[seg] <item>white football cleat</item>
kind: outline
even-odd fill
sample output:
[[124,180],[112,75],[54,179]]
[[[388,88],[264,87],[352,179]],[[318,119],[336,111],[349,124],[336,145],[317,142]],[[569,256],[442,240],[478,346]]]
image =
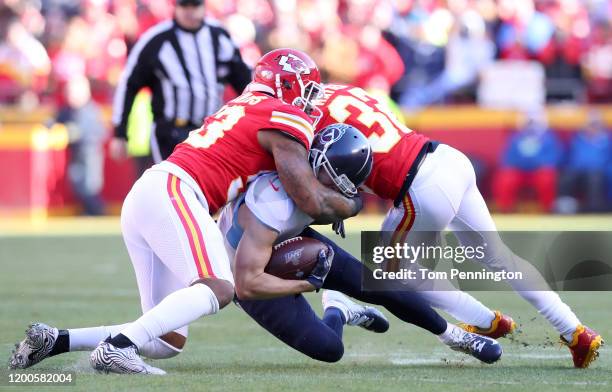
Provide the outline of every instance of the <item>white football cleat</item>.
[[449,333],[445,333],[444,336],[439,336],[439,339],[450,348],[453,350],[462,352],[472,356],[483,362],[490,364],[495,362],[501,358],[503,351],[501,346],[495,339],[468,332],[457,326],[449,323],[448,325],[451,329]]
[[120,348],[116,347],[107,341],[103,341],[94,349],[90,355],[90,364],[95,370],[102,373],[133,374],[141,374],[164,375],[167,373],[163,370],[146,364],[139,355],[135,346],[130,346],[126,348]]
[[58,336],[59,332],[57,328],[51,327],[43,323],[32,323],[25,332],[26,336],[24,340],[16,344],[9,360],[8,368],[12,370],[17,369],[24,369],[30,367],[48,357],[54,346]]
[[324,290],[322,297],[323,309],[326,310],[330,307],[334,307],[340,310],[345,317],[347,325],[355,326],[356,325],[373,332],[380,333],[386,332],[389,327],[389,322],[383,314],[374,307],[360,305],[354,302],[345,295],[339,292],[331,290]]

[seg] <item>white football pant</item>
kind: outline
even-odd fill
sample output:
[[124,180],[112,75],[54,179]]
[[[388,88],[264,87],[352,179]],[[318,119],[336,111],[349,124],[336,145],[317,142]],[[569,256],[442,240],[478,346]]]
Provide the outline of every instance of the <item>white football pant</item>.
[[[551,291],[542,291],[544,287],[548,287],[539,272],[529,263],[514,254],[505,246],[496,232],[496,228],[483,198],[477,188],[475,174],[470,161],[463,153],[447,145],[440,144],[436,150],[426,156],[402,204],[389,210],[382,226],[382,231],[393,232],[393,240],[405,242],[415,246],[424,243],[430,245],[438,244],[440,240],[440,232],[449,227],[463,246],[477,246],[487,243],[487,250],[484,257],[481,261],[491,270],[521,271],[526,280],[512,280],[508,282],[522,297],[530,303],[563,335],[570,336],[580,323],[578,319],[567,305],[563,303],[557,294]],[[424,296],[432,306],[443,310],[463,322],[488,329],[494,313],[469,295],[453,288],[450,282],[436,282],[435,291],[423,291]]]
[[[197,279],[212,277],[234,282],[229,259],[225,251],[223,236],[208,211],[208,205],[200,189],[193,179],[176,166],[165,162],[146,171],[140,179],[136,182],[124,201],[121,216],[121,224],[123,236],[136,275],[143,314],[160,303],[164,298],[180,289],[187,288]],[[186,337],[188,328],[184,326],[174,331]],[[179,176],[168,173],[167,168]]]

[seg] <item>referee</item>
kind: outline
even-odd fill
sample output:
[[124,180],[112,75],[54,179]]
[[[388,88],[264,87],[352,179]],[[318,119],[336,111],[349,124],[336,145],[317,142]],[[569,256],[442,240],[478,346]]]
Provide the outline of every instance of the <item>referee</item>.
[[251,79],[251,70],[243,61],[239,52],[225,29],[206,20],[204,0],[177,0],[173,20],[162,22],[147,30],[135,44],[129,56],[115,93],[113,107],[114,138],[111,142],[110,153],[115,159],[127,156],[127,130],[128,117],[136,95],[144,86],[152,90],[153,128],[151,134],[151,150],[154,161],[159,162],[169,156],[176,145],[185,139],[190,131],[201,126],[204,118],[218,110],[222,103],[223,84],[228,83],[240,94]]

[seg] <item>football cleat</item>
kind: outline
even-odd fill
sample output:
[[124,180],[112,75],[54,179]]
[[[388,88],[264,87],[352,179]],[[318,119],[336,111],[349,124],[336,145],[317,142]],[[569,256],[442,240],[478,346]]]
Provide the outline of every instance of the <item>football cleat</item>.
[[16,344],[9,360],[8,368],[12,370],[17,369],[24,369],[30,367],[48,357],[54,346],[58,336],[59,332],[57,328],[51,327],[43,323],[32,323],[25,332],[26,336],[24,340]]
[[490,364],[499,360],[503,352],[501,345],[494,339],[469,332],[466,331],[457,326],[449,324],[452,328],[451,333],[440,339],[453,350],[462,352],[472,356],[483,362]]
[[592,362],[598,358],[599,354],[598,350],[604,343],[602,336],[595,331],[583,325],[579,325],[573,333],[573,337],[571,342],[566,341],[561,335],[561,342],[569,348],[573,358],[574,366],[577,368],[587,368]]
[[359,326],[367,330],[379,333],[385,333],[389,328],[389,323],[386,317],[374,307],[360,305],[354,302],[342,293],[331,290],[325,290],[323,294],[322,299],[324,310],[330,307],[336,307],[345,315],[347,325],[355,326]]
[[93,368],[100,373],[135,374],[142,374],[163,375],[167,373],[164,370],[151,366],[145,363],[138,354],[136,346],[131,346],[124,348],[120,348],[116,347],[109,342],[110,338],[102,342],[94,349],[90,355],[90,363]]
[[476,326],[471,325],[462,323],[458,326],[468,332],[496,339],[507,336],[508,334],[512,334],[516,329],[516,324],[510,316],[502,314],[500,311],[494,311],[495,317],[492,322],[490,328],[486,329],[482,329]]

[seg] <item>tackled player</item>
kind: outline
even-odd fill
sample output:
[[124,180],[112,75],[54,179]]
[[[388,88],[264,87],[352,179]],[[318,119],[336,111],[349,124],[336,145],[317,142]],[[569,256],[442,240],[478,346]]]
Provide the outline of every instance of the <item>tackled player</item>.
[[[298,207],[286,193],[276,173],[267,173],[261,175],[250,184],[246,193],[224,208],[219,220],[219,226],[224,234],[227,251],[235,262],[234,271],[238,304],[259,324],[283,342],[314,359],[329,362],[340,361],[344,352],[342,337],[344,324],[357,325],[376,332],[386,332],[389,323],[376,309],[356,304],[342,293],[366,302],[383,306],[403,321],[414,324],[430,331],[451,348],[471,355],[486,363],[496,362],[502,354],[502,348],[495,340],[467,332],[441,318],[417,293],[408,291],[400,285],[387,291],[364,291],[361,286],[361,277],[369,271],[364,265],[334,244],[334,260],[319,280],[309,276],[308,281],[317,288],[326,288],[323,298],[324,314],[320,320],[301,293],[305,282],[297,280],[283,280],[264,272],[274,245],[299,234],[319,239],[317,233],[310,229],[302,231],[315,220]],[[357,195],[357,189],[367,179],[372,167],[372,154],[367,138],[352,126],[341,124],[331,124],[315,135],[309,158],[314,172],[322,183],[351,197]],[[262,297],[273,298],[266,300],[257,299]]]

